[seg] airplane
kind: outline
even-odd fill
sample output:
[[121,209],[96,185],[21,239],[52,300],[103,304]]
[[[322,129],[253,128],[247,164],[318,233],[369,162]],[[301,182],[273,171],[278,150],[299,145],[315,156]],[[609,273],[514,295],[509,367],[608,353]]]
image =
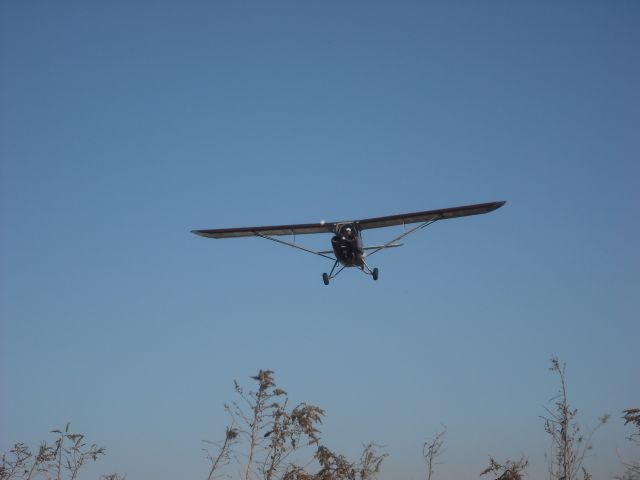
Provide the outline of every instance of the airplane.
[[[217,239],[254,236],[273,241],[329,259],[334,262],[330,272],[322,274],[323,283],[326,285],[346,268],[355,266],[375,280],[379,279],[379,268],[370,268],[365,259],[384,249],[402,246],[399,241],[407,236],[440,220],[489,213],[503,206],[505,201],[493,202],[449,208],[346,221],[300,224],[195,230],[191,232],[200,236]],[[382,245],[363,246],[362,231],[369,229],[396,226],[403,225],[403,233]],[[305,234],[318,234],[321,233],[333,233],[331,240],[332,250],[316,251],[295,243],[296,235]],[[294,236],[292,243],[275,237],[286,235]],[[406,224],[419,224],[407,230]],[[342,266],[336,271],[338,264]]]

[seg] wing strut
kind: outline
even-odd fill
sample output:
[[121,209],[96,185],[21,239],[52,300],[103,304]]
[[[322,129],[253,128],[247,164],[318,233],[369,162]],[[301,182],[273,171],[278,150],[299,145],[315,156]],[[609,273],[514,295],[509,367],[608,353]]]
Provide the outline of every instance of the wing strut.
[[[398,236],[381,246],[375,248],[371,251],[367,253],[367,257],[372,255],[383,249],[388,248],[392,246],[396,246],[395,243],[405,237],[418,230],[427,227],[443,217],[439,216],[439,217],[422,223],[414,227]],[[403,224],[404,227],[404,221]]]
[[[262,238],[286,245],[294,248],[326,258],[332,261],[335,261],[335,258],[332,257],[321,252],[314,251],[301,246],[294,243],[289,242],[267,235],[261,233],[257,231],[252,232],[257,236]],[[294,234],[294,240],[295,238],[295,232]]]

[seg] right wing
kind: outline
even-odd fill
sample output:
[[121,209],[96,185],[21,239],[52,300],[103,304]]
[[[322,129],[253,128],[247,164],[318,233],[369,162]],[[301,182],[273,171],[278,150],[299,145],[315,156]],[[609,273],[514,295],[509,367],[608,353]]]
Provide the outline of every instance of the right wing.
[[330,233],[335,229],[335,223],[322,223],[281,225],[277,226],[263,226],[199,230],[191,230],[194,234],[210,238],[225,238],[255,236],[269,236],[290,235],[307,234]]

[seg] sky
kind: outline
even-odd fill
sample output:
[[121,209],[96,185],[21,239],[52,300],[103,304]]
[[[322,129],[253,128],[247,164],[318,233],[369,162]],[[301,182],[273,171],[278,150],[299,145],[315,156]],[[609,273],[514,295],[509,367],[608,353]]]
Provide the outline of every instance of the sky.
[[[6,2],[0,8],[0,450],[20,441],[35,445],[67,422],[108,451],[105,457],[87,470],[87,479],[118,470],[130,479],[205,478],[209,468],[201,440],[221,440],[228,419],[223,405],[234,400],[233,379],[248,387],[259,369],[271,369],[294,403],[305,401],[325,408],[322,443],[354,459],[369,441],[385,447],[382,480],[423,478],[422,444],[446,424],[446,446],[435,479],[476,478],[493,456],[500,460],[529,456],[529,478],[545,478],[548,443],[541,417],[560,387],[549,367],[552,354],[566,362],[569,398],[584,428],[594,427],[600,414],[611,413],[611,421],[597,432],[584,464],[600,479],[622,473],[620,459],[639,455],[627,442],[620,411],[640,404],[638,358],[640,271],[639,183],[640,121],[640,3],[631,1],[450,2],[304,1]],[[377,254],[370,262],[381,270],[378,282],[349,268],[325,288],[320,275],[332,267],[327,260],[259,239],[213,240],[191,235],[191,229],[346,220],[500,200],[508,204],[491,214],[439,222],[407,238],[404,247]],[[365,243],[376,244],[400,233],[394,228],[365,232]],[[330,234],[297,239],[312,248],[329,249]]]

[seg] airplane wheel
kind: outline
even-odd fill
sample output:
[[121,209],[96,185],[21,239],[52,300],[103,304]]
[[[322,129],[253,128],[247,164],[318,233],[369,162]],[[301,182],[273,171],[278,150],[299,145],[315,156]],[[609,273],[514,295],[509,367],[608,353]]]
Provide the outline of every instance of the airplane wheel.
[[379,271],[378,268],[374,268],[372,274],[374,280],[378,280],[379,275]]
[[323,273],[322,278],[323,278],[323,282],[325,285],[329,285],[329,277],[327,273]]

